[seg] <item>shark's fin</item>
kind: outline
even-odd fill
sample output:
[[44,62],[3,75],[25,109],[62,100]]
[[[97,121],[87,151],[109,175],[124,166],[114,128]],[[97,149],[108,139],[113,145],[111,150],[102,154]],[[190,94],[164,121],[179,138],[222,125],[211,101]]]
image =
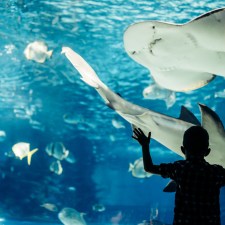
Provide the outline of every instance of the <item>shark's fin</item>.
[[201,125],[201,124],[198,119],[197,119],[193,113],[184,106],[182,106],[181,109],[179,119],[196,125]]
[[[199,104],[199,105],[201,112],[207,115],[212,119],[220,126],[221,126],[222,129],[224,129],[222,122],[218,115],[211,109],[205,105],[200,103]],[[205,122],[203,117],[202,120],[203,118],[202,123],[206,122],[206,120]],[[202,125],[204,125],[203,123]]]
[[174,180],[170,180],[167,184],[163,190],[163,192],[176,192],[176,189],[177,185],[175,181]]
[[199,103],[200,110],[202,115],[202,125],[208,132],[210,137],[215,137],[217,133],[221,135],[224,136],[225,133],[223,124],[221,120],[217,114],[211,109],[205,105]]
[[32,164],[31,163],[31,158],[33,154],[37,151],[38,151],[38,148],[37,148],[33,150],[28,153],[27,157],[28,165]]

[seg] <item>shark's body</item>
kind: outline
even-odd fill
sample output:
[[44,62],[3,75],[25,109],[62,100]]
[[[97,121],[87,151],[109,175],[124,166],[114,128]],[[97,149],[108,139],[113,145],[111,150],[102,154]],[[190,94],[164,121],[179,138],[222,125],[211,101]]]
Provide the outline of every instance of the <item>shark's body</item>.
[[[183,135],[185,131],[191,126],[200,124],[193,114],[185,108],[183,106],[180,118],[175,118],[158,113],[134,104],[127,101],[107,87],[99,78],[95,72],[85,60],[71,49],[65,46],[62,51],[73,65],[77,69],[81,76],[81,79],[96,90],[110,108],[114,110],[134,127],[140,127],[146,135],[147,135],[150,130],[152,134],[152,138],[179,155],[183,156],[179,147],[182,145]],[[211,163],[219,164],[225,167],[225,133],[223,125],[220,119],[214,111],[203,105],[200,105],[202,120],[202,126],[208,131],[210,138],[210,146],[212,150],[210,154],[206,159]]]
[[131,58],[140,64],[149,69],[152,77],[156,83],[162,87],[175,91],[184,91],[197,89],[207,84],[213,79],[216,74],[225,77],[225,8],[220,8],[202,15],[187,23],[183,24],[174,24],[157,21],[145,21],[136,23],[128,27],[124,34],[124,46],[126,51]]

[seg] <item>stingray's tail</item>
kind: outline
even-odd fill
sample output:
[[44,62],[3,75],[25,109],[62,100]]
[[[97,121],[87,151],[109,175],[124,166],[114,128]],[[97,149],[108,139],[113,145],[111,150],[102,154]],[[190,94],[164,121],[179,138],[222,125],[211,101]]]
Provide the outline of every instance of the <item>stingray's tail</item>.
[[92,87],[96,88],[97,89],[100,87],[106,86],[105,85],[99,78],[95,72],[89,64],[78,54],[68,47],[63,47],[61,53],[64,53],[67,58],[78,71],[80,74],[83,81]]

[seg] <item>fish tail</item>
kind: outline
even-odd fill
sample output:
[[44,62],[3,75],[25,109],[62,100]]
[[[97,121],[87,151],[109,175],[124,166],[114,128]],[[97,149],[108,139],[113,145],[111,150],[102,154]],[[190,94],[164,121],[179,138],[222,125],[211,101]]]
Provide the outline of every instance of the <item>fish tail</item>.
[[131,163],[129,163],[129,168],[128,172],[132,171],[132,170],[134,167],[135,166]]
[[53,50],[49,50],[47,53],[48,57],[51,57],[53,52]]
[[29,166],[31,163],[31,158],[33,154],[37,151],[38,151],[38,148],[35,149],[29,152],[27,156],[28,164]]

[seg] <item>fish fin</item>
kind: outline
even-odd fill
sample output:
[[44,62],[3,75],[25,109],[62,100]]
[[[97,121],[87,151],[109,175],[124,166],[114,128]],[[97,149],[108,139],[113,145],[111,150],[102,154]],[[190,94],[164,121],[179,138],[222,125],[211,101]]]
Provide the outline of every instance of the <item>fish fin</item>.
[[224,13],[221,11],[225,11],[225,8],[219,8],[214,10],[213,10],[203,14],[195,18],[191,21],[189,22],[193,22],[196,21],[200,19],[206,18],[211,15],[214,14],[221,12]]
[[[199,104],[200,109],[202,116],[202,127],[204,127],[207,131],[209,135],[209,139],[210,149],[211,147],[214,151],[214,148],[218,148],[216,146],[220,144],[222,140],[224,143],[225,136],[225,132],[223,124],[221,120],[217,114],[211,109],[205,105],[201,104]],[[213,154],[213,152],[211,152],[211,157]],[[223,146],[219,146],[220,149]]]
[[21,156],[18,156],[20,160],[21,160],[27,156],[25,155]]
[[37,148],[33,150],[28,153],[27,157],[28,165],[32,164],[31,163],[31,158],[33,154],[37,151],[38,151],[38,148]]
[[146,178],[148,178],[152,176],[153,176],[153,174],[148,172],[146,172]]
[[224,130],[224,127],[222,122],[218,115],[211,109],[205,105],[204,105],[200,103],[199,102],[199,106],[202,114],[203,114],[202,119],[202,125],[203,127],[208,125],[204,123],[208,122],[204,119],[208,119],[206,117],[207,115],[209,119],[215,121],[213,122],[217,124],[217,128],[218,127],[223,130]]
[[69,154],[69,150],[66,150],[65,152],[65,156],[63,157],[67,158]]
[[53,52],[53,50],[51,50],[47,51],[48,58],[49,57],[51,57]]
[[[151,74],[154,78],[156,83],[164,88],[174,91],[181,92],[185,92],[198,89],[206,85],[210,82],[216,77],[214,74],[206,72],[192,71],[176,68],[178,69],[170,70],[166,71],[161,70],[156,73],[152,70]],[[179,75],[182,74],[182,77]]]
[[129,163],[129,168],[128,172],[131,172],[134,167],[135,166],[131,163]]
[[201,124],[198,119],[197,119],[193,113],[184,106],[183,107],[182,105],[180,114],[179,119],[184,121],[187,122],[192,123],[196,125],[201,125]]
[[176,187],[177,185],[175,181],[174,180],[170,180],[167,184],[163,190],[163,192],[176,192]]

